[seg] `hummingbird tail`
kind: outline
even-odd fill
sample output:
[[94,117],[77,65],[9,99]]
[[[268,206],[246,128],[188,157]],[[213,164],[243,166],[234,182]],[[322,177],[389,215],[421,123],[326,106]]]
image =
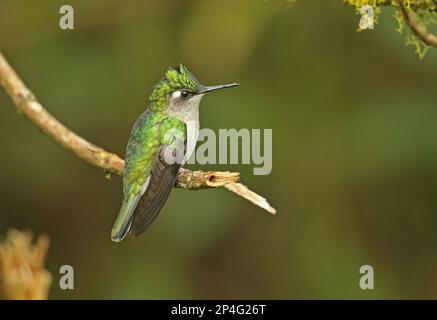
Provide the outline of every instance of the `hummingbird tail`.
[[133,213],[137,204],[139,199],[128,199],[125,201],[123,203],[117,218],[112,229],[111,235],[111,239],[115,242],[120,242],[127,235],[131,228],[133,217]]
[[130,230],[132,222],[132,217],[129,221],[128,219],[128,223],[124,224],[123,228],[118,231],[115,234],[114,231],[111,237],[112,241],[117,242],[119,242],[124,239],[124,238]]

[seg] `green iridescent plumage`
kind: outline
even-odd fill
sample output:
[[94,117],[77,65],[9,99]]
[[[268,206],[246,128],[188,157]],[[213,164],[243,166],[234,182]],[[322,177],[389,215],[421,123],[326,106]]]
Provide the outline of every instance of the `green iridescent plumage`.
[[159,147],[163,144],[169,145],[172,141],[167,139],[165,134],[169,130],[175,128],[182,133],[186,133],[185,125],[180,119],[168,117],[164,112],[151,112],[147,110],[139,118],[133,128],[126,152],[126,163],[125,172],[123,178],[123,191],[125,195],[130,195],[130,193],[135,193],[139,192],[141,187],[146,181],[147,175],[155,161]]

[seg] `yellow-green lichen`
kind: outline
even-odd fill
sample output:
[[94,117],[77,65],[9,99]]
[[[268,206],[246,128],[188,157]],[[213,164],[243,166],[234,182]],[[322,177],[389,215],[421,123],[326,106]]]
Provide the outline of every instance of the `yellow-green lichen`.
[[[394,17],[398,25],[396,31],[402,34],[405,29],[407,29],[405,43],[415,47],[415,51],[421,60],[429,48],[430,47],[417,37],[410,29],[405,27],[405,21],[404,16],[399,6],[399,2],[396,0],[342,0],[346,3],[355,7],[357,14],[360,14],[360,8],[367,5],[372,7],[374,10],[374,23],[377,24],[381,12],[380,8],[383,6],[390,6],[395,8]],[[437,25],[437,0],[405,0],[405,8],[414,12],[415,19],[426,27]]]

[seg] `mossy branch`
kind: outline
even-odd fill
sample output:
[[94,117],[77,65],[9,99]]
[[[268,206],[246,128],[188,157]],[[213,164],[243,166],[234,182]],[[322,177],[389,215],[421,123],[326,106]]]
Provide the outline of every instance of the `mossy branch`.
[[[124,165],[124,160],[117,155],[107,151],[93,144],[76,134],[61,123],[52,115],[39,103],[34,95],[26,86],[10,65],[2,53],[0,51],[0,83],[4,88],[13,101],[16,108],[22,112],[37,126],[50,137],[82,159],[89,163],[108,171],[119,175],[123,175]],[[239,182],[240,177],[239,173],[233,172],[203,171],[192,171],[188,169],[181,168],[179,172],[178,179],[175,187],[183,188],[189,190],[196,190],[210,188],[223,187],[248,200],[272,214],[277,212],[265,199],[249,189]]]
[[376,9],[378,14],[380,11],[379,7],[388,6],[395,8],[396,12],[395,16],[399,24],[399,27],[398,31],[401,32],[403,24],[405,23],[413,33],[407,36],[407,44],[414,45],[420,58],[424,56],[429,47],[437,47],[437,36],[427,31],[427,24],[435,24],[436,19],[434,18],[437,13],[437,0],[342,0],[346,3],[355,7],[358,12],[362,6],[368,5]]
[[[382,7],[386,6],[399,7],[399,0],[345,0],[343,1],[358,8],[359,8],[365,5],[369,5],[375,7]],[[431,12],[437,12],[437,0],[406,0],[406,5],[407,3],[408,8],[412,9],[413,11],[424,10]]]
[[[437,36],[433,34],[428,32],[426,26],[420,23],[412,14],[407,7],[405,0],[398,0],[399,6],[403,14],[404,20],[416,36],[423,41],[426,45],[431,46],[437,47]],[[437,12],[437,4],[434,2],[434,12]],[[410,8],[412,8],[411,6],[410,4]]]

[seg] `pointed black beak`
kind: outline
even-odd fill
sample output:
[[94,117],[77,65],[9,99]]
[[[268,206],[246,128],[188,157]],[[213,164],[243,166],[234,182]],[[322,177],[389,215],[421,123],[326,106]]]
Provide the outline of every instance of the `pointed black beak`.
[[196,94],[202,94],[213,91],[222,89],[234,87],[239,86],[239,84],[237,83],[233,83],[229,84],[220,85],[212,86],[207,86],[205,87]]

